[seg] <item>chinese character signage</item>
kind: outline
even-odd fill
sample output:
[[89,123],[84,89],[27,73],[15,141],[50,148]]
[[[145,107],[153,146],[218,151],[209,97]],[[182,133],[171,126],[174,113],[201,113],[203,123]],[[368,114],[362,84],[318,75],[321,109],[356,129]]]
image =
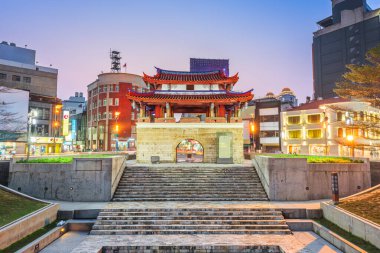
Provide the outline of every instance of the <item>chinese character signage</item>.
[[67,136],[69,133],[69,111],[63,111],[63,117],[62,126],[63,128],[62,127],[63,136]]

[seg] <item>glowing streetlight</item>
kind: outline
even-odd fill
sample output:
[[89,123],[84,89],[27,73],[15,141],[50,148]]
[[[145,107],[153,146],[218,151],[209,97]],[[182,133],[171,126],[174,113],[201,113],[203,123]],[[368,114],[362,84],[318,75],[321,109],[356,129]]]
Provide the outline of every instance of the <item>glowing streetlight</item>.
[[119,130],[118,119],[120,115],[120,113],[121,112],[117,111],[114,113],[115,115],[116,124],[115,129],[115,150],[118,151],[118,134]]
[[347,141],[351,142],[352,146],[352,156],[353,158],[355,154],[354,153],[354,136],[353,135],[349,135],[345,138],[347,138]]

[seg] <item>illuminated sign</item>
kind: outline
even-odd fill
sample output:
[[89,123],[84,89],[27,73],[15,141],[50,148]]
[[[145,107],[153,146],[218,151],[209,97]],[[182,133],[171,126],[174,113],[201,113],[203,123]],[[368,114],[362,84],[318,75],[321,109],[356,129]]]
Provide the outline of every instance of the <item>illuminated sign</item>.
[[72,140],[75,140],[76,139],[76,135],[77,121],[76,119],[72,119],[71,124],[71,136]]
[[48,144],[59,143],[63,143],[63,138],[55,137],[57,138],[51,137],[31,137],[31,142],[33,143]]
[[63,136],[65,136],[69,135],[69,111],[63,111],[62,132]]

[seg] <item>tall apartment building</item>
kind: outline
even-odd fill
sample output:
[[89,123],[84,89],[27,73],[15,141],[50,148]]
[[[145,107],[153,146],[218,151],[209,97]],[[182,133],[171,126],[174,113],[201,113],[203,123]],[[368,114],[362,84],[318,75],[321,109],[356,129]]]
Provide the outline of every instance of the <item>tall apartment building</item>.
[[318,22],[320,29],[314,33],[313,44],[313,62],[314,84],[314,98],[330,98],[336,96],[333,91],[336,83],[341,77],[346,70],[346,64],[361,64],[365,63],[365,55],[368,50],[380,43],[380,9],[373,10],[367,5],[366,0],[332,0],[332,15]]
[[108,151],[117,150],[124,150],[134,147],[135,129],[135,123],[137,122],[138,112],[132,108],[131,102],[127,99],[126,95],[129,90],[144,92],[148,89],[141,76],[127,73],[104,73],[99,75],[97,80],[87,86],[88,90],[87,123],[88,127],[87,134],[87,148],[94,150]]
[[219,70],[223,70],[227,77],[228,75],[229,77],[229,60],[227,59],[210,59],[194,58],[190,58],[190,72],[203,72]]
[[[61,110],[62,104],[61,100],[57,98],[57,82],[58,70],[53,68],[36,65],[36,50],[18,47],[13,43],[9,43],[3,41],[0,45],[0,86],[8,87],[14,89],[29,91],[29,112],[33,110],[37,112],[37,116],[34,120],[31,128],[32,152],[36,154],[41,153],[45,153],[60,152],[62,141],[60,129],[62,114]],[[26,142],[26,136],[23,141]]]
[[70,96],[69,99],[62,101],[63,107],[63,111],[69,111],[69,134],[65,137],[64,146],[64,150],[71,151],[82,151],[86,149],[86,143],[87,121],[87,103],[85,98],[82,92],[75,92],[75,96]]

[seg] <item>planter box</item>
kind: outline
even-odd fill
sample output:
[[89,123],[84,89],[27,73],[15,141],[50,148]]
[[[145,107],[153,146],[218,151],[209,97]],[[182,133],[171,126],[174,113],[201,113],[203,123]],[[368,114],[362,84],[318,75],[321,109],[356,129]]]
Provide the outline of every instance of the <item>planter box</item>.
[[329,202],[322,202],[321,205],[323,212],[324,217],[328,220],[345,230],[351,233],[356,236],[361,238],[369,242],[375,246],[380,249],[380,226],[370,221],[369,221],[338,207]]
[[[47,206],[42,208],[19,219],[0,228],[0,250],[5,248],[41,228],[47,225],[56,220],[59,207],[59,204],[50,204]],[[3,190],[9,191],[15,194],[20,194],[12,190],[2,186],[0,186]],[[22,194],[24,197],[32,199],[38,201],[37,199],[31,198]]]

